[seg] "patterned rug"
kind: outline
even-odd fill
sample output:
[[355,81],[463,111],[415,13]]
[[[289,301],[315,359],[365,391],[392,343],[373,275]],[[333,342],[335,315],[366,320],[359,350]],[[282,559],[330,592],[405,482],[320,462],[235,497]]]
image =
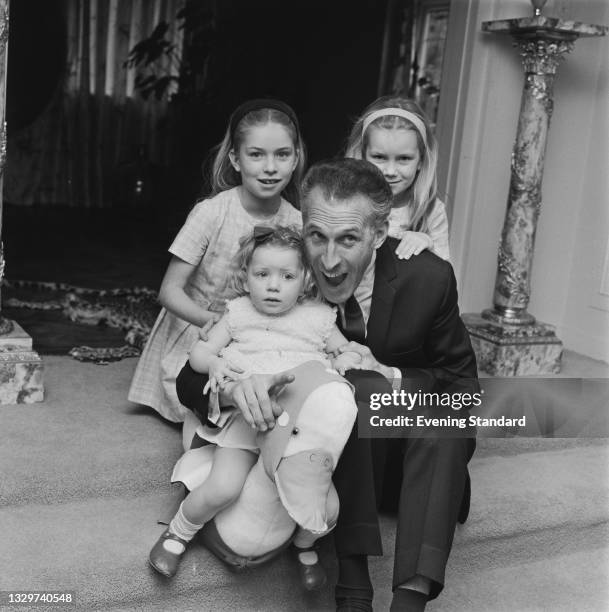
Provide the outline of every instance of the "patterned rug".
[[154,290],[138,287],[100,290],[73,286],[68,284],[31,281],[4,281],[2,295],[2,313],[4,317],[17,321],[33,338],[35,350],[42,354],[70,354],[76,359],[103,364],[127,357],[139,355],[160,308]]

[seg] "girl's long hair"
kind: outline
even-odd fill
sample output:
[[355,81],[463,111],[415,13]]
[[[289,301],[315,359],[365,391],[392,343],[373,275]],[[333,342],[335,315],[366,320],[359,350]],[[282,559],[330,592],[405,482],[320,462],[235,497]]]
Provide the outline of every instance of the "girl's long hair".
[[211,192],[212,196],[241,184],[241,176],[234,168],[230,162],[229,153],[232,150],[237,153],[245,137],[247,130],[254,126],[263,126],[269,123],[276,123],[284,127],[290,134],[297,157],[297,163],[289,182],[282,194],[295,208],[300,208],[300,185],[303,177],[306,164],[306,153],[303,141],[298,129],[285,113],[275,109],[265,108],[249,112],[238,123],[231,138],[230,128],[227,129],[223,139],[211,152],[214,157],[211,169]]
[[[366,108],[364,112],[355,122],[347,141],[345,156],[364,160],[368,142],[369,127],[377,127],[387,129],[410,129],[416,134],[421,162],[421,166],[410,189],[413,197],[409,203],[410,221],[408,229],[428,233],[429,229],[428,221],[437,196],[437,179],[436,175],[438,152],[437,142],[432,130],[428,119],[417,103],[412,100],[396,96],[384,96],[376,100]],[[416,127],[404,117],[393,115],[382,116],[372,122],[363,134],[363,125],[367,116],[373,112],[386,108],[400,108],[410,112],[420,118],[424,125],[426,133],[424,140]]]

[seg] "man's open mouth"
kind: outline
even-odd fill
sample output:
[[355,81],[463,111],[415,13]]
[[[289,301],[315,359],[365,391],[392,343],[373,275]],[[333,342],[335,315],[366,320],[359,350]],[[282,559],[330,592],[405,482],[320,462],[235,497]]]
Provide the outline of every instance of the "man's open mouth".
[[345,273],[334,275],[330,275],[323,273],[323,276],[325,280],[330,286],[335,287],[339,286],[347,277],[347,273]]

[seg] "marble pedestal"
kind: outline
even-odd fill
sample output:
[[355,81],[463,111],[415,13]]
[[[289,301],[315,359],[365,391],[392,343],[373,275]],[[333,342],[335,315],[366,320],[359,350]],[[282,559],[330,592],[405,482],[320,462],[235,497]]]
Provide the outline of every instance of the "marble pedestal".
[[470,313],[461,316],[469,332],[471,340],[478,362],[479,369],[493,376],[519,376],[553,374],[560,372],[563,344],[556,335],[552,326],[538,322],[527,325],[511,325],[479,314]]
[[32,339],[16,322],[12,322],[12,330],[0,337],[0,404],[13,404],[41,402],[44,398],[43,377],[43,364],[39,354],[32,349]]

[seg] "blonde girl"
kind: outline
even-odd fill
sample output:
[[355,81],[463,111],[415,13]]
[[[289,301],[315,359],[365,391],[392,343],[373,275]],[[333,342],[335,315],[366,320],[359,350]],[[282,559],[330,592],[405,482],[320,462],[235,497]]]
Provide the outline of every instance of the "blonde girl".
[[227,281],[231,261],[238,249],[240,237],[251,232],[255,224],[264,223],[301,226],[302,221],[298,206],[298,189],[305,164],[305,152],[296,115],[288,105],[278,100],[260,99],[245,102],[233,112],[223,140],[220,144],[213,163],[211,197],[196,204],[169,250],[172,256],[160,289],[159,300],[164,307],[156,322],[137,366],[128,396],[130,401],[151,407],[172,422],[183,422],[188,411],[178,401],[175,380],[201,327],[224,312],[226,299],[231,297]]
[[448,223],[445,205],[437,197],[436,171],[437,163],[437,143],[428,119],[418,105],[412,100],[394,96],[385,96],[374,101],[354,124],[346,148],[345,156],[370,161],[381,170],[393,193],[393,202],[389,222],[389,235],[401,240],[396,252],[400,258],[407,259],[427,248],[445,260],[449,260]]

